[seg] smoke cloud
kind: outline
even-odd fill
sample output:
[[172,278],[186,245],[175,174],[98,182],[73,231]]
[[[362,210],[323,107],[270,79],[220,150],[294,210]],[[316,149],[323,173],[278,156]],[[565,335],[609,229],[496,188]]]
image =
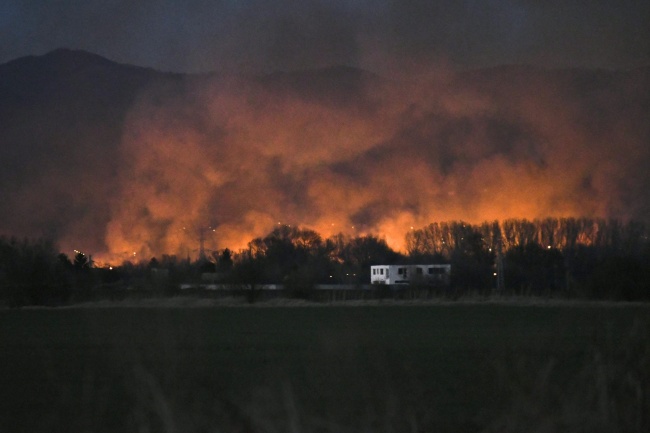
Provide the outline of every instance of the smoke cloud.
[[261,81],[216,77],[189,78],[171,90],[154,88],[141,94],[130,110],[123,127],[116,184],[109,197],[104,260],[147,258],[165,253],[196,256],[199,229],[206,229],[208,247],[239,249],[255,236],[263,236],[277,224],[294,224],[314,229],[326,237],[337,233],[380,235],[394,248],[403,249],[405,233],[435,221],[462,220],[476,223],[493,219],[583,216],[589,217],[646,218],[649,213],[650,127],[647,123],[647,73],[629,73],[612,85],[607,74],[594,78],[579,71],[550,72],[523,68],[502,68],[474,73],[411,74],[412,80],[390,81],[359,71],[337,68],[316,72],[301,86],[302,75],[277,75]]

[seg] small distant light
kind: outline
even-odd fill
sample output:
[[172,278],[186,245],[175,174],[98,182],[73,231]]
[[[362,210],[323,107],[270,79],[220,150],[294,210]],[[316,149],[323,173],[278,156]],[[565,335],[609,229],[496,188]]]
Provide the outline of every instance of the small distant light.
[[495,272],[492,274],[495,276],[497,276],[497,273]]
[[113,270],[113,267],[111,266],[109,266],[109,270]]
[[330,274],[329,278],[333,278],[332,274],[331,276]]
[[550,244],[547,248],[547,249],[551,249],[551,248]]

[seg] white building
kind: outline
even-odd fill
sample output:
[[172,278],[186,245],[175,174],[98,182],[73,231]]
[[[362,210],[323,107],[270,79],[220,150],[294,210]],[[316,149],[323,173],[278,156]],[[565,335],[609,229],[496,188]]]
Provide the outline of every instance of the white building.
[[417,284],[450,285],[451,264],[429,264],[427,265],[377,265],[371,266],[371,284]]

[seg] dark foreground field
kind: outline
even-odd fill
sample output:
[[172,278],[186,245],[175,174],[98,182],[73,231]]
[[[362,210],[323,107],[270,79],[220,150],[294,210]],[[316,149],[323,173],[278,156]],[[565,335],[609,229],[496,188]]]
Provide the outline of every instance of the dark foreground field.
[[269,308],[97,308],[0,310],[0,432],[461,432],[650,431],[650,306],[596,305],[523,306],[454,304],[431,306],[316,307]]

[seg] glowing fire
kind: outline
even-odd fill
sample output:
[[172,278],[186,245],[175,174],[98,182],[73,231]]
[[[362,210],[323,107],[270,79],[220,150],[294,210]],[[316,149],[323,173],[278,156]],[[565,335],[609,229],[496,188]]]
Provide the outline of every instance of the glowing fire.
[[374,234],[384,238],[392,248],[403,251],[405,233],[435,221],[462,220],[474,223],[493,219],[607,215],[625,216],[626,208],[619,203],[615,180],[623,175],[612,159],[629,156],[603,151],[615,137],[615,132],[598,138],[575,127],[576,109],[569,104],[558,104],[558,96],[550,92],[532,99],[515,86],[500,99],[492,100],[473,90],[445,89],[435,83],[391,89],[369,89],[347,102],[319,102],[306,97],[279,95],[252,85],[215,83],[159,103],[145,95],[133,108],[125,126],[120,155],[122,164],[117,192],[112,198],[105,239],[106,251],[96,255],[107,262],[166,254],[197,257],[198,237],[182,227],[212,224],[215,228],[207,242],[210,248],[243,249],[252,238],[266,235],[279,222],[310,228],[327,237],[341,232],[352,235]]

